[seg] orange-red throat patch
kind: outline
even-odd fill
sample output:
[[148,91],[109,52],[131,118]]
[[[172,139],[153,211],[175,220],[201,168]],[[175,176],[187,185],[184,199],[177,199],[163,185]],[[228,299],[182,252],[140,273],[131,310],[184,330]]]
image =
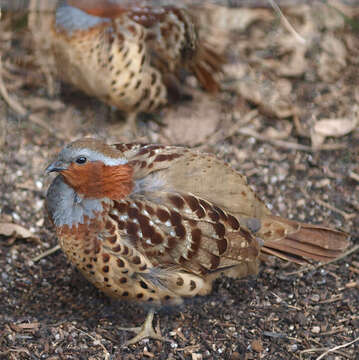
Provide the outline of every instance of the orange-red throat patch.
[[98,161],[81,164],[72,163],[69,168],[61,172],[67,184],[70,186],[80,195],[87,198],[104,198],[106,197],[115,200],[119,200],[130,194],[133,188],[133,169],[129,164],[113,166],[108,166]]

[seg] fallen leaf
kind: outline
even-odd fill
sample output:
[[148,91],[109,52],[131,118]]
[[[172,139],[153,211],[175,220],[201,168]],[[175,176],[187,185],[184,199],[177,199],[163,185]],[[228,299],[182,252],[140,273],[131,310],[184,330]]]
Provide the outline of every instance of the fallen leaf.
[[347,51],[345,46],[340,40],[329,35],[325,35],[321,43],[322,50],[320,55],[318,67],[318,74],[322,80],[328,82],[332,82],[337,80],[342,77],[342,70],[346,67],[347,63],[346,59],[347,57]]
[[261,113],[280,118],[284,118],[292,116],[296,113],[296,109],[291,100],[291,92],[292,88],[290,82],[286,80],[282,80],[275,82],[266,77],[265,73],[259,71],[257,72],[252,71],[248,65],[246,71],[241,70],[237,75],[233,90],[237,92],[241,97],[258,106]]
[[213,11],[205,13],[206,17],[206,23],[215,24],[216,28],[223,29],[227,31],[239,30],[243,31],[256,22],[261,21],[272,21],[274,17],[272,11],[267,9],[257,9],[243,8],[237,9],[233,8],[229,8],[221,6],[212,6]]
[[[220,128],[221,116],[218,116],[222,110],[221,105],[208,96],[204,96],[198,92],[193,92],[194,96],[191,106],[181,107],[175,110],[176,116],[170,116],[166,121],[166,127],[163,128],[161,136],[162,134],[164,136],[163,143],[178,144],[189,146],[193,146],[204,143],[206,139],[215,133]],[[201,117],[197,116],[201,113]]]
[[28,107],[33,111],[35,111],[43,109],[49,109],[53,111],[57,111],[64,110],[65,106],[64,103],[58,100],[51,100],[39,97],[28,97],[30,98],[23,99],[23,104]]
[[328,136],[335,137],[340,137],[346,135],[355,129],[358,125],[358,118],[346,118],[326,119],[322,119],[316,122],[314,126],[314,131],[319,134],[326,137]]
[[202,354],[198,353],[192,353],[191,356],[192,356],[192,360],[202,360],[203,358]]
[[12,237],[24,239],[34,239],[38,240],[38,237],[33,234],[32,232],[20,225],[12,223],[0,223],[0,235],[2,235],[6,237]]

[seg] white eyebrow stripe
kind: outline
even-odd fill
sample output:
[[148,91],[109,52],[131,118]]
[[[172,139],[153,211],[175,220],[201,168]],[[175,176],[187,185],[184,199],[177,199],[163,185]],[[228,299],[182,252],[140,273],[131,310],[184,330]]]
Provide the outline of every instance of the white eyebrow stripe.
[[116,158],[109,157],[104,155],[104,154],[91,150],[87,149],[84,149],[80,151],[84,156],[88,156],[90,161],[100,161],[104,163],[105,165],[109,166],[113,166],[122,165],[128,163],[127,159],[122,157]]
[[89,161],[100,161],[104,163],[104,164],[108,166],[112,166],[123,165],[128,163],[127,159],[123,157],[120,157],[116,158],[107,156],[100,152],[89,149],[84,148],[74,149],[69,148],[65,148],[63,151],[63,156],[61,157],[72,159],[81,156],[87,157]]
[[104,164],[108,166],[113,166],[122,165],[128,163],[128,160],[124,158],[116,158],[118,159],[103,156],[102,159],[98,159],[101,161],[103,161]]

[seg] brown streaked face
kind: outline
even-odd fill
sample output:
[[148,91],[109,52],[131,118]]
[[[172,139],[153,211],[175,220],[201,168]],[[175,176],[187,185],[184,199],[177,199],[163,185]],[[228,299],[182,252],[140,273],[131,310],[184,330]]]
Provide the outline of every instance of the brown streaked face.
[[83,139],[67,145],[59,154],[56,160],[46,168],[46,173],[57,172],[63,176],[67,184],[73,188],[80,196],[87,198],[102,198],[121,199],[130,193],[133,187],[133,168],[127,164],[127,160],[120,156],[122,155],[113,148],[95,139]]

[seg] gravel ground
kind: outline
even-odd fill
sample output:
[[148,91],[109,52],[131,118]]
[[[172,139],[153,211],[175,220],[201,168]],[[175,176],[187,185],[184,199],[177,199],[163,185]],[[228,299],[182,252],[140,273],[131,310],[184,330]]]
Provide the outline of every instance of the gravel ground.
[[[132,335],[117,328],[142,324],[147,310],[136,305],[109,299],[87,282],[68,262],[60,251],[34,262],[33,257],[58,244],[44,209],[44,197],[51,178],[44,177],[44,168],[64,144],[82,136],[98,136],[109,142],[133,140],[123,131],[125,122],[103,104],[78,92],[55,79],[49,82],[37,52],[27,46],[31,35],[22,25],[24,16],[6,13],[0,24],[0,48],[2,63],[0,114],[0,359],[255,359],[359,359],[359,251],[355,252],[332,264],[303,268],[270,258],[263,264],[257,278],[235,280],[224,278],[217,281],[211,296],[191,300],[181,307],[162,309],[156,317],[163,335],[172,340],[170,344],[151,340],[128,347],[120,346]],[[289,20],[308,43],[300,45],[268,9],[223,9],[206,12],[206,19],[220,27],[213,40],[225,45],[229,60],[222,78],[223,91],[215,97],[203,93],[189,76],[186,87],[193,99],[170,105],[160,113],[139,120],[137,141],[189,145],[217,155],[248,176],[248,180],[275,213],[293,219],[339,228],[351,234],[352,246],[359,245],[359,111],[358,65],[359,45],[354,16],[350,21],[323,4],[284,9]],[[21,225],[14,233],[8,229],[9,223]],[[25,117],[16,105],[26,110]],[[353,16],[359,12],[352,7]]]

